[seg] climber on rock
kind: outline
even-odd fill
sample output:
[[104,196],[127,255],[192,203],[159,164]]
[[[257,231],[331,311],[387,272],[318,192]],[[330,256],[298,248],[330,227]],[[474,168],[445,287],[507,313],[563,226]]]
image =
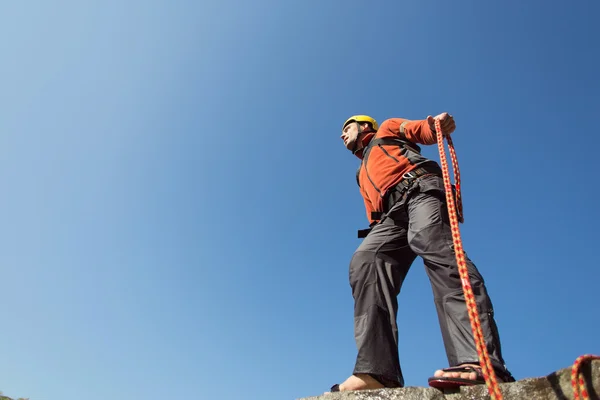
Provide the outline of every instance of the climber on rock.
[[[431,145],[437,142],[434,121],[439,120],[444,135],[449,135],[455,131],[454,117],[446,112],[435,117],[429,116],[425,120],[387,119],[379,126],[373,118],[365,115],[354,115],[343,123],[341,137],[346,148],[362,161],[356,175],[359,189],[364,201],[369,228],[358,233],[364,239],[352,256],[349,267],[349,278],[354,304],[354,334],[358,352],[352,375],[342,383],[333,386],[330,391],[348,391],[405,386],[398,355],[397,298],[409,268],[418,255],[422,258],[430,281],[446,353],[450,368],[438,369],[429,380],[429,385],[440,389],[464,385],[485,384],[470,324],[454,250],[441,169],[438,163],[423,156],[419,145]],[[467,258],[467,268],[479,313],[484,339],[498,382],[511,382],[515,380],[506,367],[501,352],[501,346],[491,301],[482,277],[473,262]]]

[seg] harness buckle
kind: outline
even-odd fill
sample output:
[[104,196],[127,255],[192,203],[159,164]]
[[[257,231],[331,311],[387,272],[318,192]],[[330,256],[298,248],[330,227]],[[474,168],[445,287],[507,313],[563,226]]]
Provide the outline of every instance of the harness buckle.
[[417,175],[412,171],[406,172],[408,173],[403,174],[402,179],[413,179],[417,178]]

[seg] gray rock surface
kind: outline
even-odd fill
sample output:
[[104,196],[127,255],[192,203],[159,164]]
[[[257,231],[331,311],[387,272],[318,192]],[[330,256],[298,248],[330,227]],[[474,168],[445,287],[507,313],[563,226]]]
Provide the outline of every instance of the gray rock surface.
[[[340,392],[306,398],[297,400],[486,400],[491,399],[485,385],[479,385],[470,387],[464,387],[454,393],[445,393],[439,390],[427,387],[409,387],[397,389],[383,389],[366,391]],[[571,366],[552,373],[546,376],[522,379],[511,383],[501,383],[500,388],[504,400],[573,400],[574,396],[571,381]],[[590,400],[600,400],[600,360],[586,361],[581,369],[586,382],[586,386],[589,393]]]

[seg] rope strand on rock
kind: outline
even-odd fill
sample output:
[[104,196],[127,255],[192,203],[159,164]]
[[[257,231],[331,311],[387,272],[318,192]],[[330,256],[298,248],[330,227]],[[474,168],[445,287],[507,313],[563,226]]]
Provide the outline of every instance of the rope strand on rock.
[[573,390],[575,400],[580,400],[580,396],[585,400],[590,400],[589,393],[586,388],[585,381],[583,375],[580,370],[581,367],[584,362],[593,360],[594,359],[599,359],[600,361],[600,356],[596,355],[589,354],[585,354],[577,358],[572,368],[571,377],[571,382]]

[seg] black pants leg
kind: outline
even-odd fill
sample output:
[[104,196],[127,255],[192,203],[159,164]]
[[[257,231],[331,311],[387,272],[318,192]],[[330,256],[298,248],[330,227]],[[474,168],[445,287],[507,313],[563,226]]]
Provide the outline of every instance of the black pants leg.
[[[478,363],[478,356],[475,345],[455,255],[442,177],[430,177],[421,179],[417,192],[408,200],[407,209],[409,223],[408,230],[408,239],[411,249],[423,259],[432,288],[436,309],[449,364],[453,366],[465,363]],[[468,273],[475,298],[484,338],[492,365],[504,379],[511,380],[512,376],[506,368],[501,351],[501,345],[497,326],[495,322],[492,303],[483,278],[472,261],[466,256]]]
[[402,226],[396,225],[392,219],[387,219],[374,227],[355,252],[350,263],[349,279],[355,303],[354,314],[354,329],[358,353],[353,374],[364,373],[377,375],[377,378],[388,386],[403,387],[404,383],[398,356],[398,334],[396,319],[398,305],[397,299],[401,286],[410,267],[416,256],[408,245],[406,225]]

